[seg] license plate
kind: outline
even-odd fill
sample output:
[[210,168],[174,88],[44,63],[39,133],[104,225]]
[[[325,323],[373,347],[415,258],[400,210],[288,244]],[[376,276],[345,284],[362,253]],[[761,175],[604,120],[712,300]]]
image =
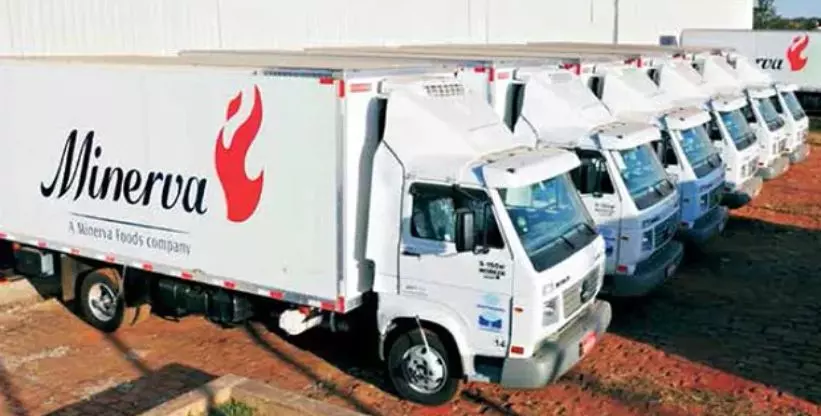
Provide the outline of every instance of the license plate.
[[666,277],[670,277],[675,273],[676,269],[676,264],[672,264],[668,266],[666,270]]
[[597,341],[596,333],[594,331],[590,331],[583,337],[580,343],[581,356],[585,356],[592,350],[595,345]]

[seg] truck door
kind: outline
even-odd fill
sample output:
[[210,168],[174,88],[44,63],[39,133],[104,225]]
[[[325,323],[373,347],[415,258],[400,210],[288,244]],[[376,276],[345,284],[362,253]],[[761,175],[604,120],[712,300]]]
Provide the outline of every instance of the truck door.
[[582,164],[570,174],[581,196],[582,200],[594,219],[599,232],[605,240],[606,252],[606,270],[612,273],[616,267],[619,255],[618,250],[621,231],[622,203],[616,191],[607,168],[606,160],[600,152],[592,150],[577,150],[577,154]]
[[[478,189],[455,189],[450,185],[415,182],[409,185],[403,209],[403,226],[399,265],[401,295],[426,299],[437,309],[456,316],[463,327],[474,354],[489,356],[505,356],[509,342],[513,277],[512,256],[501,234],[492,205],[486,192]],[[470,208],[474,211],[476,226],[476,239],[480,247],[474,252],[457,252],[455,244],[456,219],[455,214],[458,208]]]

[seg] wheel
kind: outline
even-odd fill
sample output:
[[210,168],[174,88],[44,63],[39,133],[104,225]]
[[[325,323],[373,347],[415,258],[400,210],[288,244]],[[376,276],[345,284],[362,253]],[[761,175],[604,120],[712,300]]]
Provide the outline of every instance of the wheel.
[[81,286],[79,297],[81,310],[84,320],[94,327],[104,332],[115,332],[125,320],[125,312],[124,298],[119,294],[119,277],[117,272],[112,269],[98,269],[86,276]]
[[448,351],[438,336],[430,330],[424,331],[430,350],[426,349],[420,330],[417,328],[400,335],[396,338],[390,347],[387,363],[389,376],[394,387],[402,398],[421,404],[432,406],[444,404],[453,398],[458,389],[460,380],[458,375],[453,372],[454,367],[450,361]]

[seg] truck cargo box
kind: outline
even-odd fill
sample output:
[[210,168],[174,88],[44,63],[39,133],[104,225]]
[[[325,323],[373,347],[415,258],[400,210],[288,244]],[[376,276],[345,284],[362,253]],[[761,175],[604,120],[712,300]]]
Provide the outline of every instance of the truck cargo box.
[[[323,66],[306,61],[282,68],[268,68],[260,62],[195,65],[180,58],[115,57],[94,59],[0,59],[0,93],[4,103],[0,118],[0,151],[8,174],[0,175],[0,238],[279,299],[345,312],[356,306],[371,283],[363,269],[362,241],[356,241],[356,227],[367,227],[357,215],[366,147],[368,103],[376,92],[377,82],[388,74],[423,73],[428,67],[346,60],[313,59]],[[345,93],[364,96],[349,101]]]

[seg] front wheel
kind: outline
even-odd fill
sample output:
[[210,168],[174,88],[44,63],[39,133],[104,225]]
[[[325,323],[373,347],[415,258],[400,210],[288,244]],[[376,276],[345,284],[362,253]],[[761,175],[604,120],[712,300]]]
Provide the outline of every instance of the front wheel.
[[417,328],[398,336],[391,345],[387,361],[388,371],[392,384],[401,397],[420,404],[434,406],[444,404],[453,398],[458,389],[460,380],[458,374],[454,374],[447,349],[436,334],[428,330],[424,332],[429,348],[425,346],[421,331]]
[[114,269],[99,269],[92,272],[83,279],[79,295],[80,307],[84,320],[92,326],[104,332],[114,332],[121,326],[125,317],[125,309],[124,301],[119,289],[119,275]]

